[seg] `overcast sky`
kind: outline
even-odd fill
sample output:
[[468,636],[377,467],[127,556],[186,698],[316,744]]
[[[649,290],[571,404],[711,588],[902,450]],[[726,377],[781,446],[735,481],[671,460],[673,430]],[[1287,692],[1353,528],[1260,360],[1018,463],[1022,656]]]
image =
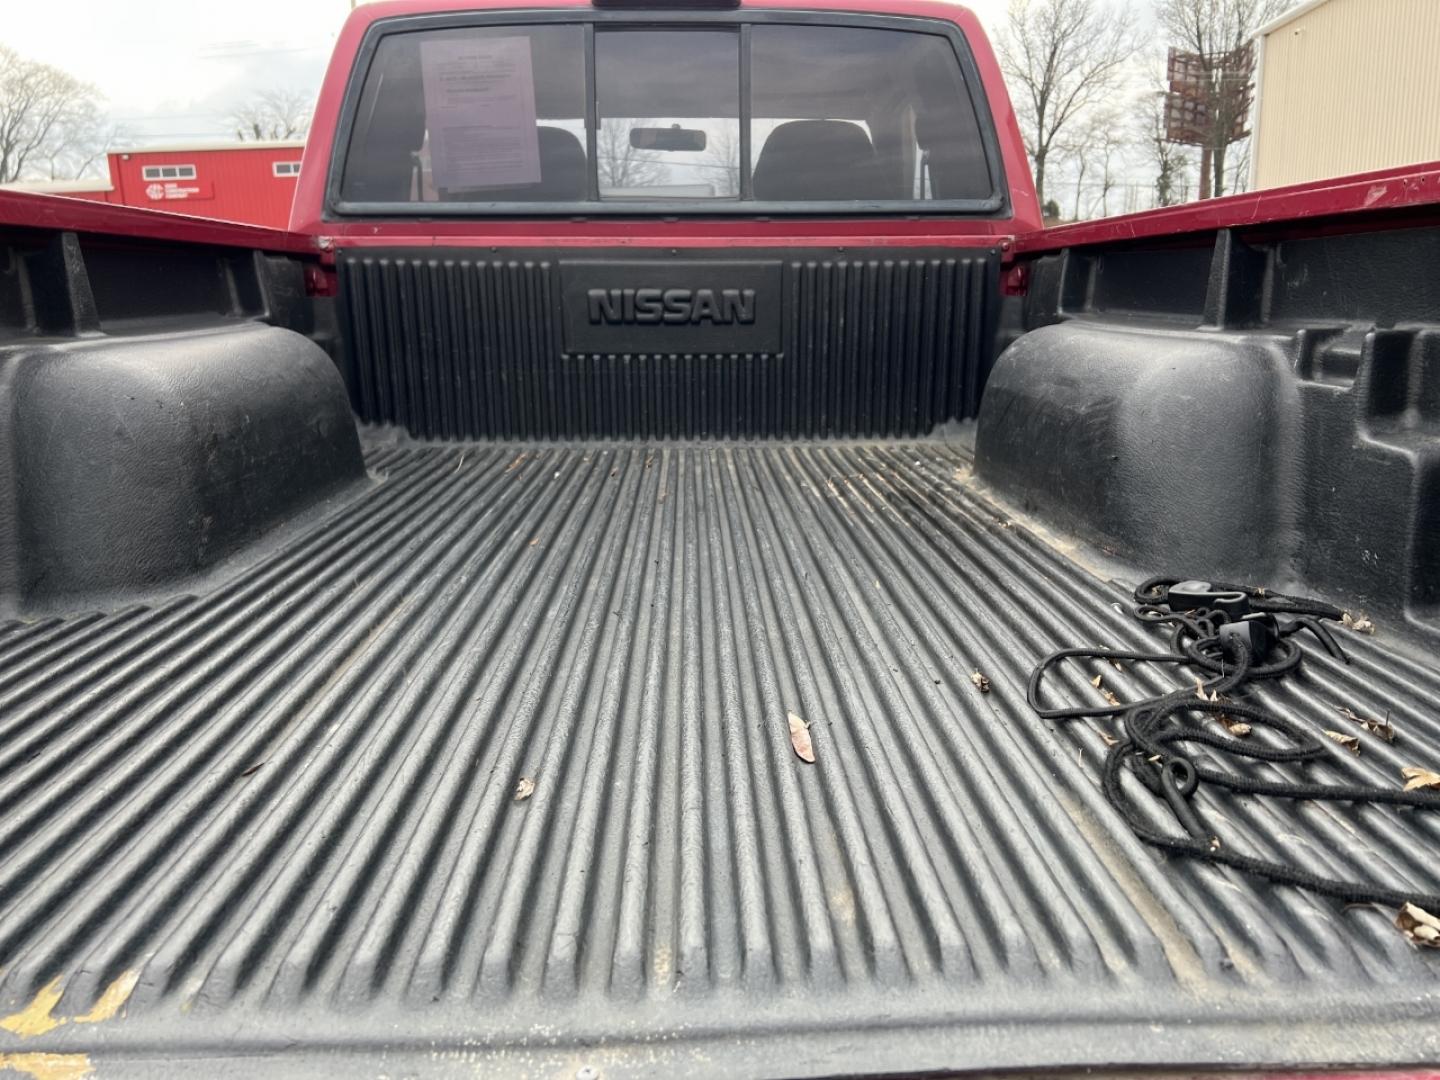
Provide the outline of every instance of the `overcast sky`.
[[[224,138],[231,134],[225,122],[229,110],[257,87],[280,87],[313,93],[318,89],[335,37],[350,7],[350,0],[144,0],[135,4],[116,0],[4,0],[5,14],[0,21],[0,41],[30,58],[49,62],[95,84],[105,96],[110,113],[139,144]],[[968,5],[992,32],[1004,10],[1005,0],[970,0]]]
[[134,3],[106,0],[5,0],[6,14],[0,21],[0,41],[27,57],[51,63],[95,84],[105,96],[110,113],[141,142],[191,140],[227,136],[226,113],[254,87],[280,86],[313,92],[318,88],[334,39],[350,7],[349,0],[144,0]]

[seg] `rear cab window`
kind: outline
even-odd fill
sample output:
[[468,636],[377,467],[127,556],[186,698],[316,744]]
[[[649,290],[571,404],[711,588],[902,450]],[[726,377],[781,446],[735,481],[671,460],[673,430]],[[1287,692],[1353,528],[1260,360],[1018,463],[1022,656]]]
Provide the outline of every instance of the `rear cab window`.
[[732,11],[668,26],[656,14],[567,11],[565,21],[527,12],[522,22],[454,24],[457,17],[381,21],[367,40],[345,108],[328,193],[332,213],[373,215],[498,213],[733,212],[884,210],[995,214],[1006,210],[996,142],[967,46],[957,28],[940,21],[840,15],[789,23],[782,13]]

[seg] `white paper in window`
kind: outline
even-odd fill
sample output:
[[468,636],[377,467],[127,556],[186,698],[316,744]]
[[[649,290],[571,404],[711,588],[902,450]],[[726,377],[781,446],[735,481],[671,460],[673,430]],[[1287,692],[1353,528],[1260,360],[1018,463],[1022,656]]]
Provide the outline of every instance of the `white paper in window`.
[[535,183],[541,180],[537,122],[530,42],[528,37],[445,39],[422,42],[421,59],[433,185],[443,191]]

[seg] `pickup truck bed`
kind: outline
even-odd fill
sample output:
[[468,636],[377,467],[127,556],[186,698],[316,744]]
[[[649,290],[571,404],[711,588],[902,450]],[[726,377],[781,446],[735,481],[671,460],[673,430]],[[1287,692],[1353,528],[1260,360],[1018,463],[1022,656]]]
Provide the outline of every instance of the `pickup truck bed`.
[[[1440,917],[1440,790],[1405,791],[1404,769],[1440,769],[1440,165],[1417,166],[1045,230],[1014,112],[976,17],[942,0],[663,1],[389,0],[356,6],[336,39],[285,232],[0,191],[0,1069],[38,1077],[511,1076],[606,1080],[635,1076],[1177,1075],[1440,1065],[1439,952],[1403,920]],[[1073,663],[1047,680],[1048,704],[1134,705],[1109,719],[1049,720],[1026,696],[1035,666],[1065,646],[1169,652],[1169,633],[1136,617],[1136,585],[1156,576],[1265,589],[1182,588],[1197,663]],[[1348,661],[1273,614],[1276,593],[1318,600]],[[1251,659],[1300,643],[1298,670],[1240,682]],[[1262,705],[1313,759],[1258,760],[1279,751]],[[658,173],[615,177],[620,154],[648,146]],[[1199,704],[1191,688],[1209,671],[1227,696]],[[1222,727],[1221,707],[1255,721],[1249,734]]]
[[[345,1070],[348,1055],[377,1055],[393,1072],[462,1073],[489,1066],[530,1075],[895,1072],[975,1062],[987,1067],[1155,1064],[1157,1041],[1176,1063],[1375,1062],[1436,1052],[1435,1028],[1406,1019],[1431,970],[1380,909],[1340,905],[1143,847],[1104,802],[1097,780],[1109,722],[1042,722],[1025,703],[1024,679],[1043,653],[1077,643],[1152,648],[1157,640],[1120,609],[1142,572],[1031,527],[972,477],[971,429],[950,440],[789,445],[424,445],[368,428],[364,489],[251,565],[217,572],[203,591],[110,613],[6,623],[0,630],[0,949],[5,994],[43,988],[18,1016],[54,1050],[84,1044],[116,1075],[182,1072],[200,1056],[208,1075],[249,1074],[259,1053],[291,1072]],[[1301,674],[1255,693],[1316,727],[1349,729],[1336,707],[1393,719],[1397,742],[1334,755],[1322,774],[1382,784],[1411,761],[1440,761],[1439,676],[1394,640],[1341,632],[1349,667],[1310,649]],[[1439,832],[1434,816],[1259,800],[1201,794],[1205,810],[1251,851],[1339,874],[1425,884]],[[1164,688],[1165,673],[1105,670],[1105,685],[1124,698]],[[800,762],[790,743],[788,712],[809,721],[815,763]],[[78,1024],[95,1001],[125,1001],[125,1024]],[[1100,693],[1077,677],[1070,694],[1097,701]]]

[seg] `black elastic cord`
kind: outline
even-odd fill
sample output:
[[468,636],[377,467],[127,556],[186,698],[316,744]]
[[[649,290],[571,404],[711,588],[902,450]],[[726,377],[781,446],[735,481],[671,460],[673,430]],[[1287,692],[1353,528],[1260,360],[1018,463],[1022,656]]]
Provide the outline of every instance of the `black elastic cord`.
[[[1198,744],[1235,758],[1272,763],[1306,764],[1329,759],[1337,748],[1296,722],[1260,705],[1220,699],[1254,680],[1279,678],[1298,669],[1304,654],[1294,635],[1307,629],[1330,655],[1346,661],[1344,652],[1321,620],[1341,620],[1341,609],[1314,600],[1269,593],[1246,586],[1214,584],[1215,591],[1245,593],[1252,611],[1295,616],[1288,624],[1273,620],[1271,653],[1258,663],[1244,639],[1222,640],[1221,629],[1230,618],[1221,610],[1175,611],[1168,607],[1168,589],[1183,579],[1151,578],[1135,590],[1135,617],[1146,623],[1172,626],[1170,652],[1146,652],[1099,648],[1065,648],[1049,654],[1033,669],[1027,684],[1027,702],[1043,719],[1067,720],[1121,716],[1124,731],[1105,756],[1101,787],[1138,838],[1169,852],[1219,864],[1349,902],[1400,905],[1407,901],[1440,912],[1440,896],[1364,882],[1327,878],[1290,865],[1233,852],[1205,823],[1192,796],[1203,784],[1240,794],[1292,799],[1440,809],[1440,794],[1425,790],[1260,779],[1218,769],[1196,761],[1187,748]],[[1122,661],[1184,665],[1209,673],[1210,678],[1148,699],[1115,705],[1046,707],[1041,701],[1041,686],[1047,671],[1068,660]],[[1185,835],[1156,831],[1125,791],[1122,780],[1128,774],[1165,804]],[[1198,726],[1194,716],[1224,716],[1230,721],[1268,730],[1282,744],[1277,746]]]

